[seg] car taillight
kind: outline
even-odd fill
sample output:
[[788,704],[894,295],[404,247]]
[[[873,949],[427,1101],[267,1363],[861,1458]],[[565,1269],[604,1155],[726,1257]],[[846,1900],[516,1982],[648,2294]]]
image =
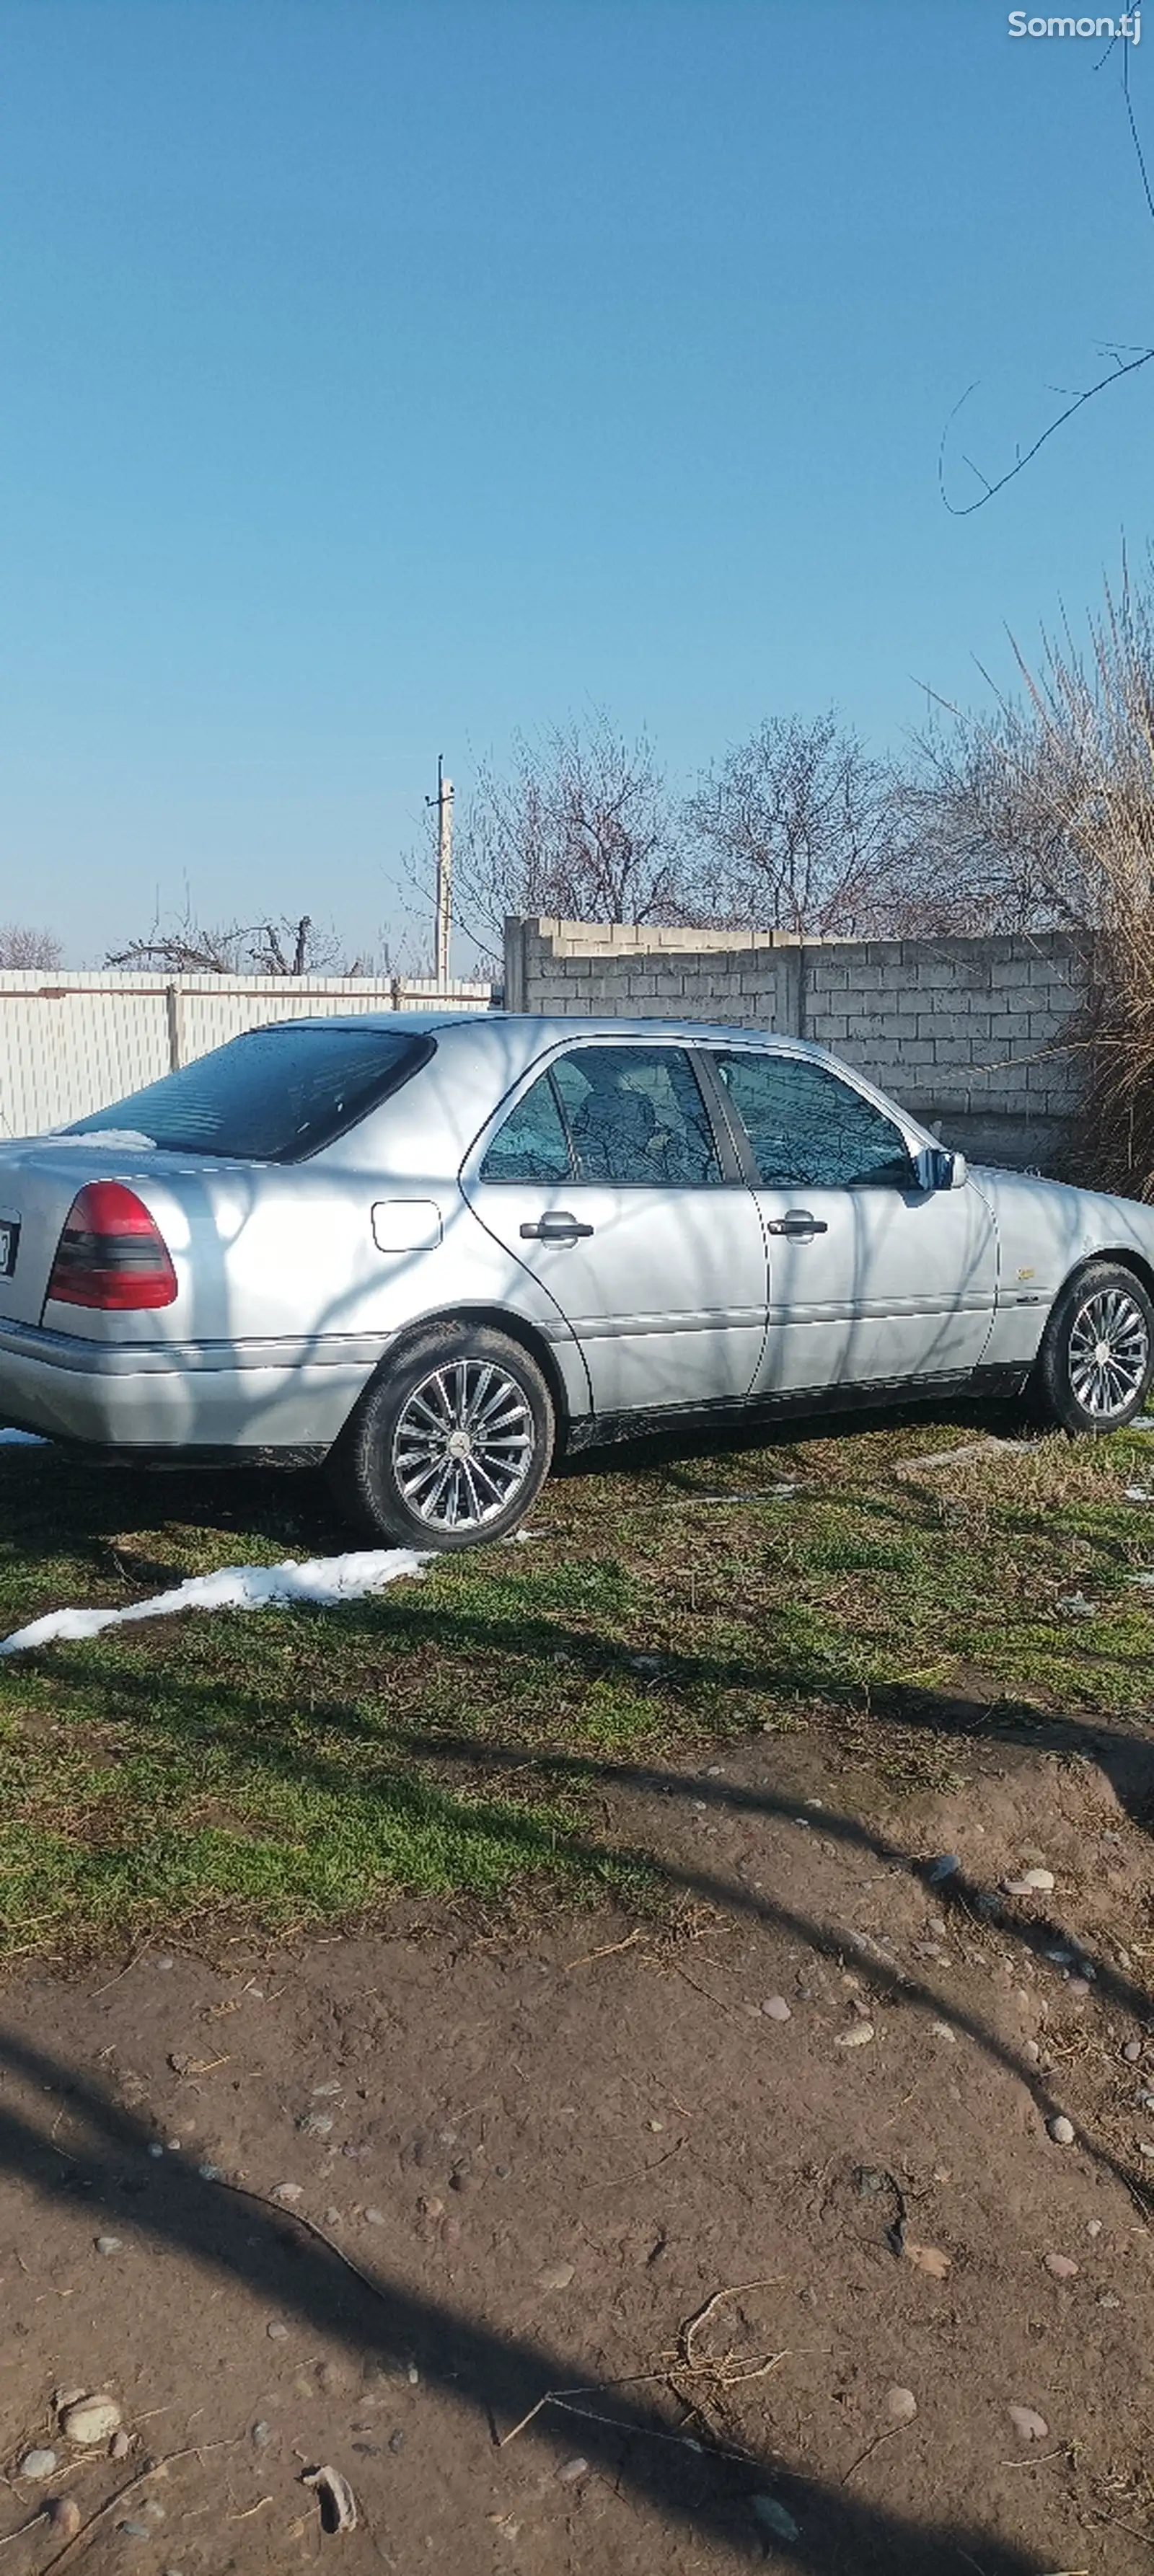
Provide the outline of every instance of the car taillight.
[[47,1300],[107,1311],[125,1311],[165,1307],[177,1297],[177,1282],[167,1247],[153,1217],[135,1194],[120,1182],[104,1180],[86,1185],[76,1197],[63,1228],[48,1285]]

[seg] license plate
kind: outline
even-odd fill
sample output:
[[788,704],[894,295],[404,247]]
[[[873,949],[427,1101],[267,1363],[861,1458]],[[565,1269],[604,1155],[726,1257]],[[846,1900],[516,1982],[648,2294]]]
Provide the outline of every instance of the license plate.
[[16,1266],[20,1229],[19,1221],[0,1221],[0,1279],[12,1277]]

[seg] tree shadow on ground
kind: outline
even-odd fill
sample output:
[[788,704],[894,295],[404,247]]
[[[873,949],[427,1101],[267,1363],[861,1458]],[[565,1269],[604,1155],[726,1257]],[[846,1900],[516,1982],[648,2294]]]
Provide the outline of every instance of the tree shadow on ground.
[[781,2561],[821,2576],[945,2576],[950,2567],[979,2563],[986,2576],[1040,2576],[1042,2561],[966,2522],[920,2527],[788,2465],[781,2457],[724,2455],[702,2446],[697,2418],[687,2439],[671,2403],[586,2374],[578,2358],[487,2327],[447,2304],[416,2295],[379,2273],[351,2269],[321,2236],[238,2188],[203,2181],[184,2159],[171,2154],[157,2167],[146,2127],[92,2080],[10,2033],[0,2036],[0,2061],[10,2074],[53,2096],[66,2091],[72,2114],[86,2123],[88,2138],[65,2165],[49,2134],[10,2107],[0,2108],[0,2163],[45,2197],[67,2188],[84,2192],[86,2209],[108,2220],[123,2219],[127,2193],[134,2221],[158,2251],[169,2250],[343,2343],[352,2354],[401,2369],[414,2363],[426,2382],[488,2422],[494,2443],[531,2415],[518,2439],[551,2455],[572,2447],[572,2419],[547,2401],[565,2392],[580,2403],[583,2453],[639,2505],[746,2564],[772,2555],[752,2500],[772,2493],[798,2525]]
[[[629,1789],[763,1818],[797,1820],[796,1797],[604,1756],[539,1752],[464,1734],[409,1726],[382,1734],[360,1708],[337,1702],[314,1706],[311,1721],[329,1734],[350,1736],[362,1757],[354,1771],[303,1744],[268,1700],[230,1684],[166,1677],[163,1702],[148,1670],[126,1665],[108,1687],[119,1720],[131,1713],[149,1732],[199,1729],[204,1742],[219,1742],[246,1764],[334,1796],[379,1797],[402,1820],[467,1832],[488,1831],[540,1882],[568,1877],[616,1893],[626,1878],[701,1901],[802,1943],[841,1969],[848,1935],[730,1878],[677,1860],[643,1842],[598,1837],[511,1802],[487,1807],[474,1787],[478,1777],[517,1773],[521,1789],[532,1777],[598,1789]],[[1057,1948],[1087,1963],[1100,1997],[1139,2022],[1154,2016],[1154,1996],[1066,1930],[1058,1920],[1007,1916],[994,1891],[975,1884],[959,1867],[933,1888],[934,1903],[987,1927],[997,1907],[999,1936],[1041,1963]],[[1044,2122],[1066,2108],[1039,2069],[946,1991],[854,1947],[854,1968],[879,2002],[946,2022],[1024,2086]],[[855,1818],[822,1808],[822,1834],[926,1880],[928,1860]],[[1138,2175],[1093,2136],[1081,2135],[1081,2147],[1130,2194],[1147,2217],[1154,2209]],[[951,1705],[919,1692],[917,1723],[939,1722]],[[429,1774],[445,1767],[467,1774],[466,1783],[446,1787]],[[1152,1763],[1154,1750],[1140,1739],[1122,1738],[1123,1749]],[[38,1661],[68,1670],[49,1650]]]

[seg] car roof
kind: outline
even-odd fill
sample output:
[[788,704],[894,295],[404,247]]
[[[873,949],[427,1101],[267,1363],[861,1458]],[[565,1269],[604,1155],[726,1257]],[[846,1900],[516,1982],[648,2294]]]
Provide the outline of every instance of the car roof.
[[591,1037],[670,1040],[778,1045],[825,1062],[829,1051],[813,1042],[759,1025],[730,1024],[645,1017],[629,1018],[589,1013],[567,1015],[518,1013],[499,1011],[407,1011],[399,1012],[366,1012],[301,1016],[263,1024],[267,1027],[381,1028],[395,1032],[439,1034],[455,1028],[465,1029],[475,1038],[489,1030],[520,1034],[537,1045]]

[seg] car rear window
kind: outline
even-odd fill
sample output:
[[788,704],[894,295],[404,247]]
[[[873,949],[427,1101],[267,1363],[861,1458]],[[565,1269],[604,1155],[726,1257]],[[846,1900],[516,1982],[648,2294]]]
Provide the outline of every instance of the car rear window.
[[297,1023],[249,1032],[66,1129],[69,1135],[112,1129],[132,1132],[165,1149],[232,1158],[288,1163],[304,1159],[346,1132],[417,1071],[434,1052],[434,1040],[426,1033]]

